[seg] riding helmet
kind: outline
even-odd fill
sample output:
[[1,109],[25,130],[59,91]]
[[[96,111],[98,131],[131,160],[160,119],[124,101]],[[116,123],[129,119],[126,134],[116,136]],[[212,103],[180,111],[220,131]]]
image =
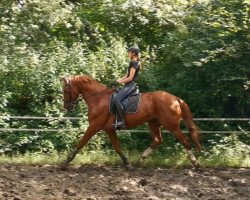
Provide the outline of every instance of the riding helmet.
[[141,51],[140,50],[138,46],[134,46],[130,47],[127,51],[132,52],[137,54]]

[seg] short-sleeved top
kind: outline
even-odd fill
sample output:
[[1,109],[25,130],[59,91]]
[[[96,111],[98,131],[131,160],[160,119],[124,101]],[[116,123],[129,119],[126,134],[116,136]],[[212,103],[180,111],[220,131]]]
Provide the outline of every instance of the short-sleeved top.
[[136,81],[137,78],[139,73],[140,67],[140,62],[138,61],[131,61],[128,68],[128,71],[127,75],[128,73],[127,77],[131,76],[130,75],[130,69],[133,68],[136,70],[135,73],[134,77],[133,77],[132,81]]

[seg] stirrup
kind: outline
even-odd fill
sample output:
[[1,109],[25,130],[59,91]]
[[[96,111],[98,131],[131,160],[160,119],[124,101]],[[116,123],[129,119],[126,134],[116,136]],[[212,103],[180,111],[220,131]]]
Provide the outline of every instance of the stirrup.
[[115,129],[115,130],[119,130],[127,128],[126,127],[126,125],[124,121],[116,121],[115,125],[114,123],[113,125]]

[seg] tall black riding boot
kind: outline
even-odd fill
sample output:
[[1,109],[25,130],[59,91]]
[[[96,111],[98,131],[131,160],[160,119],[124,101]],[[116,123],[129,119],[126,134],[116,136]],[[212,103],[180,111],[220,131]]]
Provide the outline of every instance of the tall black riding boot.
[[114,125],[115,129],[117,130],[125,128],[126,124],[125,123],[124,116],[124,112],[122,104],[119,102],[115,102],[116,108],[116,123]]

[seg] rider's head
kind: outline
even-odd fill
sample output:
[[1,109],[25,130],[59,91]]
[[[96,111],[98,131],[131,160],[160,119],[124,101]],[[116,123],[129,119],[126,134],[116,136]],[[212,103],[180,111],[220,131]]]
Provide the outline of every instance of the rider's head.
[[127,49],[129,50],[126,51],[131,52],[138,55],[140,52],[140,50],[138,46],[133,46]]
[[131,54],[130,58],[132,59],[133,55],[134,56],[138,57],[140,52],[140,50],[138,46],[133,46],[129,48],[127,49],[129,50],[127,50],[129,54],[130,56]]

